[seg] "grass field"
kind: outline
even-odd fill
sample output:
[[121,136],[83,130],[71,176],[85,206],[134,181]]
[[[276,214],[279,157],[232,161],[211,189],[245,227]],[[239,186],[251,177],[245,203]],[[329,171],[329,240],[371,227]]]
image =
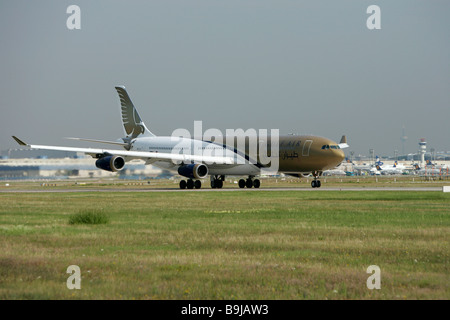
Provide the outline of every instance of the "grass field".
[[[222,192],[117,192],[53,193],[0,193],[0,299],[450,299],[449,241],[450,227],[450,195],[440,192],[344,191],[312,192],[290,191]],[[83,223],[69,224],[71,216],[92,211],[106,217],[104,223],[96,224]],[[81,272],[81,290],[68,290],[66,268],[71,265],[79,265]],[[381,290],[369,290],[365,284],[369,275],[365,270],[371,265],[378,265],[381,271]]]

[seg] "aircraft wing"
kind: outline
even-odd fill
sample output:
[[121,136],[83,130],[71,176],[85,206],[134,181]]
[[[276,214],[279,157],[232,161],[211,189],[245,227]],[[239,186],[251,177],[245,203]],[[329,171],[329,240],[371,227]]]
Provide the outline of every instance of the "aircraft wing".
[[192,161],[219,164],[234,164],[234,159],[231,157],[207,156],[183,154],[171,153],[148,152],[142,151],[132,151],[108,149],[86,148],[68,147],[37,145],[28,144],[16,137],[12,136],[19,145],[27,146],[33,149],[52,150],[57,151],[80,152],[91,156],[94,158],[99,158],[105,155],[115,155],[124,157],[126,160],[139,159],[150,161],[166,161],[175,163],[188,162]]

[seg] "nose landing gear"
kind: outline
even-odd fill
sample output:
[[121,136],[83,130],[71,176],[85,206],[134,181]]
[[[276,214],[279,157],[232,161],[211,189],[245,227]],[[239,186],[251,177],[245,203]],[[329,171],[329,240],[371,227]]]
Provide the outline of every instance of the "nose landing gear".
[[312,173],[314,177],[314,179],[311,183],[312,188],[320,188],[321,186],[321,182],[319,179],[318,181],[320,174],[321,176],[321,172],[315,171]]
[[319,180],[313,180],[311,183],[312,188],[319,188],[321,185],[321,181]]

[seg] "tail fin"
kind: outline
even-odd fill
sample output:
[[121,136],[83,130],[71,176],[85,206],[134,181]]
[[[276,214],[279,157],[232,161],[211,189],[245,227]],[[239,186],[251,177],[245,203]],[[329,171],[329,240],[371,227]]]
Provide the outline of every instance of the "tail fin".
[[382,164],[384,163],[380,160],[379,156],[376,156],[376,159],[375,164],[379,165],[380,166],[384,165]]
[[346,135],[343,135],[341,138],[339,145],[340,150],[341,149],[347,148],[350,146],[347,144],[347,140]]
[[117,86],[115,88],[119,96],[121,108],[122,121],[127,140],[134,139],[140,135],[147,136],[156,136],[148,130],[138,113],[131,100],[124,86]]

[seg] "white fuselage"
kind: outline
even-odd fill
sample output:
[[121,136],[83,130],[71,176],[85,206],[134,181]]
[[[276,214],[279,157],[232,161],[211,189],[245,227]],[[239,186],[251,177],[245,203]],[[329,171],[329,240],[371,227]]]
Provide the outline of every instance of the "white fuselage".
[[380,167],[382,175],[383,174],[402,174],[406,168],[405,167],[404,165],[400,164],[396,164],[392,165],[383,165]]
[[[156,136],[154,137],[142,137],[134,139],[131,143],[130,151],[138,151],[168,153],[204,156],[229,157],[235,159],[234,165],[228,165],[213,163],[207,163],[210,175],[256,175],[260,174],[260,169],[252,159],[246,160],[245,154],[232,148],[210,142],[200,140],[178,137]],[[166,170],[177,171],[179,165],[179,161],[150,161],[146,162]]]

